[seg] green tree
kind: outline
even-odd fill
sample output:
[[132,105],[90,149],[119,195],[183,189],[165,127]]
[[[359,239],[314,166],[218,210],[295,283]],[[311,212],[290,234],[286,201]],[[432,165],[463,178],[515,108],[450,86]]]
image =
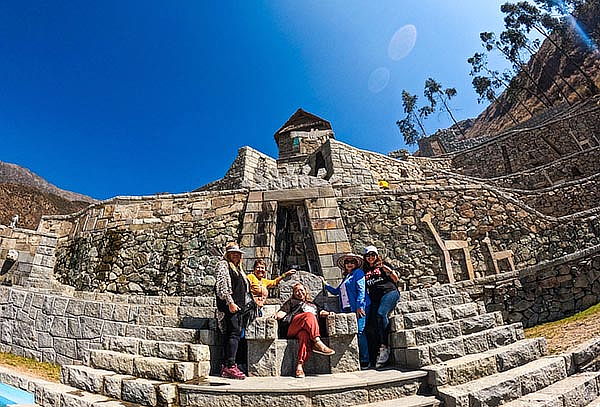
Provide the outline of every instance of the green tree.
[[[428,136],[427,135],[423,122],[431,113],[429,106],[425,106],[417,109],[417,105],[418,97],[409,93],[405,89],[402,92],[402,101],[404,113],[406,114],[405,118],[397,121],[396,123],[407,145],[413,145],[417,143],[420,138]],[[420,134],[415,127],[415,124],[420,128]]]
[[441,83],[432,78],[428,78],[425,82],[424,89],[424,96],[430,101],[430,111],[434,112],[438,103],[441,103],[443,110],[447,113],[458,129],[460,133],[464,136],[464,132],[454,116],[448,104],[449,100],[453,98],[457,93],[456,88],[448,88],[444,89]]

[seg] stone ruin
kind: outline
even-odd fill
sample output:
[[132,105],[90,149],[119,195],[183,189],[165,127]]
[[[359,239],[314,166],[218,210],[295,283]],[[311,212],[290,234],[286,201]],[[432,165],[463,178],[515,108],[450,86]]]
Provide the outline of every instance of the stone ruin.
[[[600,405],[599,340],[563,355],[547,357],[544,339],[524,339],[523,328],[568,316],[600,302],[600,99],[594,98],[526,126],[474,141],[421,148],[428,157],[398,152],[388,156],[355,148],[336,139],[330,122],[300,109],[274,134],[280,153],[276,159],[244,146],[223,178],[188,194],[118,197],[94,204],[72,215],[44,216],[37,230],[0,226],[0,350],[62,365],[62,383],[12,381],[35,392],[40,406],[176,406],[290,404],[313,406],[357,405],[391,400],[408,406],[561,405]],[[326,320],[327,342],[337,350],[336,358],[314,356],[306,372],[324,375],[300,381],[288,378],[295,356],[295,341],[279,337],[275,321],[269,318],[294,281],[283,283],[247,334],[249,379],[237,384],[208,375],[219,371],[221,339],[215,323],[214,270],[224,243],[237,240],[244,249],[247,270],[257,258],[267,259],[273,278],[295,264],[303,271],[293,278],[308,282],[326,306],[335,308],[336,300],[318,291],[320,275],[335,286],[342,276],[335,266],[337,255],[375,245],[399,273],[405,291],[392,317],[393,365],[400,369],[359,372],[355,316],[336,314]],[[0,381],[11,381],[11,375],[0,372]],[[428,142],[445,143],[439,137]]]

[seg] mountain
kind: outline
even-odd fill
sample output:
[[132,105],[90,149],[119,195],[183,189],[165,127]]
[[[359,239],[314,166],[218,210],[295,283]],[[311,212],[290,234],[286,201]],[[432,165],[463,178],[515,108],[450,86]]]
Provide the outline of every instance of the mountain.
[[36,174],[27,169],[17,165],[0,161],[0,224],[9,225],[13,216],[18,213],[19,217],[18,227],[30,229],[36,229],[42,215],[67,214],[75,212],[97,201],[88,196],[60,189]]
[[10,183],[0,183],[0,224],[9,225],[13,216],[18,213],[19,217],[18,227],[30,229],[36,229],[42,215],[61,214],[67,214],[75,212],[89,205],[89,202],[77,201],[71,201],[60,196],[50,193],[41,191],[33,187],[20,184]]
[[[528,62],[527,69],[543,92],[542,98],[547,98],[547,102],[551,102],[554,108],[578,102],[592,95],[590,87],[582,73],[576,67],[576,63],[595,83],[600,89],[600,59],[598,51],[594,53],[588,51],[582,43],[580,37],[563,40],[553,35],[553,39],[570,57],[568,58],[553,45],[548,39],[544,40],[539,50]],[[491,103],[473,122],[472,126],[465,131],[465,138],[472,138],[496,134],[515,125],[512,119],[511,115],[520,123],[530,120],[531,116],[530,111],[535,116],[548,109],[534,96],[526,91],[521,91],[518,95],[520,102],[507,103],[507,95],[503,93],[498,102]],[[588,0],[577,12],[578,19],[585,32],[595,39],[596,43],[600,42],[600,0]],[[534,91],[535,87],[529,83],[529,89]],[[528,82],[523,74],[522,82]],[[575,91],[568,86],[567,82]]]
[[96,200],[88,196],[64,190],[57,187],[31,171],[28,169],[15,164],[3,162],[0,161],[0,183],[10,183],[23,185],[32,187],[42,192],[49,193],[61,197],[66,200],[71,201],[78,201],[92,203],[96,201]]

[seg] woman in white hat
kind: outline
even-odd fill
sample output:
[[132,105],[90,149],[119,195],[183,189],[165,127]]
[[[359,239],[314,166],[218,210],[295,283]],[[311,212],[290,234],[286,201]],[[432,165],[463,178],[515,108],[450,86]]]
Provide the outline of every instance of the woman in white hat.
[[356,313],[358,328],[359,352],[361,367],[367,367],[369,363],[368,343],[364,331],[366,323],[369,304],[369,298],[366,292],[365,277],[363,270],[362,271],[363,260],[361,256],[354,254],[345,254],[340,256],[337,262],[338,267],[342,270],[343,280],[337,288],[327,284],[323,278],[324,288],[332,294],[339,297],[341,311],[348,313],[352,312]]
[[236,360],[239,344],[243,331],[249,324],[254,317],[255,304],[250,293],[250,285],[243,268],[241,260],[243,252],[236,243],[228,243],[225,250],[224,259],[218,263],[216,270],[216,283],[215,287],[217,308],[219,312],[219,319],[222,324],[225,339],[224,348],[224,364],[221,370],[221,377],[244,380],[246,375],[237,367]]
[[399,300],[399,293],[397,286],[399,279],[396,273],[389,266],[385,264],[379,255],[378,250],[375,246],[367,246],[364,250],[364,266],[365,278],[367,290],[371,303],[368,318],[368,322],[367,332],[369,339],[369,347],[371,358],[377,355],[375,362],[375,368],[384,367],[388,362],[390,353],[388,342],[389,315],[393,310]]

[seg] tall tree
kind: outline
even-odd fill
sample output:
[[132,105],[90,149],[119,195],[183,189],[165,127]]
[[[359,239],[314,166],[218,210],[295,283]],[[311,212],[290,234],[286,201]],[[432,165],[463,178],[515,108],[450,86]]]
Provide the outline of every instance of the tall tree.
[[450,117],[461,134],[464,136],[464,131],[457,121],[448,105],[449,100],[457,94],[456,88],[448,88],[444,89],[441,84],[432,78],[428,78],[425,82],[424,89],[424,95],[430,102],[431,111],[434,111],[439,101],[442,105],[444,110]]
[[496,97],[495,87],[499,85],[493,82],[490,78],[483,76],[475,76],[472,81],[474,89],[478,95],[478,103],[482,103],[484,101],[495,102],[510,118],[516,125],[518,122],[514,116],[501,100]]
[[[432,112],[429,106],[425,106],[417,109],[417,103],[418,97],[409,93],[405,89],[402,92],[402,101],[404,113],[406,114],[405,118],[397,121],[396,123],[403,136],[404,140],[407,145],[413,145],[417,143],[419,139],[427,136],[423,121]],[[421,133],[415,128],[415,124],[419,127]]]
[[[506,3],[501,6],[501,11],[506,15],[504,19],[505,25],[507,29],[511,29],[524,30],[529,33],[534,30],[541,35],[553,45],[556,50],[562,54],[566,61],[574,67],[585,78],[587,87],[592,94],[598,93],[598,89],[594,81],[570,55],[559,42],[568,42],[569,38],[566,32],[567,28],[563,21],[553,16],[548,12],[544,12],[531,3],[525,1],[521,1],[516,3]],[[546,9],[554,10],[555,6],[550,6],[548,1],[537,1],[538,4],[542,3],[546,5]],[[562,10],[567,11],[563,6]]]
[[498,50],[512,65],[517,77],[521,72],[538,91],[533,93],[536,99],[546,107],[552,107],[552,102],[546,95],[530,72],[522,61],[518,59],[515,55],[511,54],[511,47],[504,43],[496,39],[495,33],[489,32],[480,32],[480,38],[485,49],[489,52],[493,50]]

